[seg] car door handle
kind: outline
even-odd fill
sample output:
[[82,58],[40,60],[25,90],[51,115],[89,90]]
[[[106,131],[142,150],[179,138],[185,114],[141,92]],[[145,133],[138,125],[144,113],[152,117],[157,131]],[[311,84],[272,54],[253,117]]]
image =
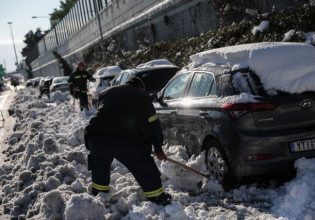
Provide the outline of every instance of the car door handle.
[[172,109],[171,111],[170,109],[170,114],[177,114],[177,109]]
[[205,117],[209,116],[209,113],[206,111],[199,111],[199,116],[201,117]]

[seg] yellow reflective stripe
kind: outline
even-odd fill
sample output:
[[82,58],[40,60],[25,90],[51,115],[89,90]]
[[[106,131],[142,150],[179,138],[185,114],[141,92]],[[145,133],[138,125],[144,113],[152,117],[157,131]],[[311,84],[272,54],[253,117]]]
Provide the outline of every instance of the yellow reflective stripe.
[[147,196],[145,197],[155,197],[161,195],[164,191],[164,190],[162,186],[160,189],[154,191],[148,192],[143,193]]
[[82,91],[78,88],[76,88],[76,91],[78,91],[82,93],[87,93],[87,91],[86,90],[82,90]]
[[74,76],[75,79],[81,78],[81,76]]
[[158,116],[156,114],[148,118],[148,122],[150,123],[158,119]]
[[82,75],[83,78],[86,78],[88,76],[86,75]]
[[67,84],[71,85],[74,83],[70,82]]
[[92,183],[92,187],[96,188],[94,189],[103,190],[109,190],[110,188],[110,186],[108,185],[99,185],[93,182]]

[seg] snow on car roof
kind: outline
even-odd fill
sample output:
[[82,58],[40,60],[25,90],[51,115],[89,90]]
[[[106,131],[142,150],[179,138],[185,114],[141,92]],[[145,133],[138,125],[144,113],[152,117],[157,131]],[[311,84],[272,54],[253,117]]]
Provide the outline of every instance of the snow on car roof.
[[307,91],[315,91],[315,67],[314,63],[315,57],[315,47],[307,44],[299,43],[277,42],[266,42],[262,43],[247,44],[220,48],[206,51],[190,56],[191,62],[188,66],[188,70],[205,64],[225,66],[229,66],[232,70],[247,67],[252,70],[259,76],[266,91],[277,90],[287,92],[292,94],[297,93],[301,93]]
[[166,59],[155,59],[157,60],[152,60],[146,63],[139,64],[136,68],[148,68],[157,67],[172,66],[176,66],[168,60]]
[[108,66],[103,68],[102,68],[96,71],[95,75],[98,77],[100,76],[104,77],[105,76],[114,76],[118,75],[121,71],[121,68],[118,66]]

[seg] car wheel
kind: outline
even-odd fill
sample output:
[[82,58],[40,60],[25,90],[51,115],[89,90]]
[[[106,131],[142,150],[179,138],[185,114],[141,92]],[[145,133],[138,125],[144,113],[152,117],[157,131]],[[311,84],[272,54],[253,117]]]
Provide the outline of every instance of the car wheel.
[[210,175],[210,179],[217,180],[222,186],[225,190],[229,190],[230,188],[234,186],[233,176],[232,173],[230,165],[224,152],[221,145],[215,140],[210,140],[206,145],[205,147],[206,151],[206,156],[205,160],[208,171]]

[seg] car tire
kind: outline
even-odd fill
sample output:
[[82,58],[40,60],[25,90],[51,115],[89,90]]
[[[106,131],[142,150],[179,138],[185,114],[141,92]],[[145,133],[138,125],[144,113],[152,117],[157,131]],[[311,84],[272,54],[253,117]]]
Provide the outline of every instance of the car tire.
[[205,146],[206,153],[205,160],[208,172],[210,175],[210,179],[218,181],[222,186],[224,190],[228,190],[234,187],[235,183],[229,162],[224,152],[222,147],[215,139],[208,141]]

